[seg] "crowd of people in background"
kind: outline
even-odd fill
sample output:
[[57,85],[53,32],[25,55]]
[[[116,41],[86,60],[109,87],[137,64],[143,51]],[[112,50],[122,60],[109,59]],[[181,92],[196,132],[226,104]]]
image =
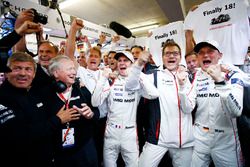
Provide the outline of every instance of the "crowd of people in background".
[[[42,39],[42,28],[38,23],[33,22],[34,14],[32,9],[28,9],[21,12],[17,18],[14,31],[0,39],[0,47],[14,50],[6,64],[6,71],[0,74],[0,146],[2,153],[0,157],[1,163],[7,166],[48,167],[113,167],[117,166],[140,167],[172,166],[177,167],[192,167],[221,166],[244,167],[250,166],[250,108],[249,104],[250,100],[250,48],[243,66],[239,67],[232,65],[219,63],[223,55],[219,43],[214,40],[206,40],[193,45],[191,51],[183,55],[180,46],[173,41],[165,41],[161,53],[162,65],[158,66],[154,63],[153,56],[144,46],[135,45],[123,50],[112,48],[103,54],[101,50],[107,36],[101,33],[97,46],[91,46],[86,36],[77,37],[77,32],[84,28],[84,22],[80,19],[75,18],[72,22],[66,41],[62,42],[59,49],[53,42]],[[38,56],[28,52],[26,47],[25,34],[40,33],[41,39],[38,43]],[[86,51],[76,51],[82,41],[89,43]],[[119,41],[119,36],[113,36],[112,43]],[[186,60],[186,66],[180,63],[182,58]]]

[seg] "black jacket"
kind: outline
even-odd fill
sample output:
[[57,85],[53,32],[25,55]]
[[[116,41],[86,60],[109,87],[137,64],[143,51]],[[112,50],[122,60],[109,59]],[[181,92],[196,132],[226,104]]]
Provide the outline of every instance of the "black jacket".
[[43,88],[48,86],[52,84],[53,80],[53,78],[46,73],[42,68],[40,64],[37,64],[37,68],[35,78],[33,79],[31,91],[34,92],[39,93],[36,91],[43,90]]
[[[73,121],[69,122],[69,126],[70,128],[74,128],[74,136],[75,142],[74,146],[66,148],[62,148],[62,130],[67,128],[66,124],[62,124],[60,129],[55,133],[54,139],[54,144],[56,152],[56,156],[55,163],[58,159],[61,160],[64,156],[63,160],[68,161],[65,159],[72,157],[74,154],[75,158],[78,154],[82,153],[83,154],[82,149],[86,146],[84,145],[90,141],[88,140],[92,140],[93,136],[94,126],[96,122],[99,118],[99,112],[98,108],[94,107],[92,107],[91,102],[91,95],[87,88],[85,87],[78,87],[76,83],[71,87],[73,87],[71,95],[71,99],[69,103],[69,107],[70,109],[74,105],[80,108],[82,103],[86,103],[91,108],[94,113],[94,117],[93,118],[89,120],[83,117],[83,116],[78,120]],[[65,105],[64,101],[60,99],[55,90],[53,85],[48,86],[50,87],[45,88],[43,92],[45,93],[44,95],[46,103],[46,106],[49,106],[50,114],[52,115],[56,115],[59,110]],[[96,157],[96,155],[83,155],[79,155],[79,157],[83,162],[85,157],[90,156]],[[93,145],[92,149],[95,149],[95,146]],[[98,162],[97,161],[96,158],[94,161]],[[72,162],[71,164],[73,166],[74,166]],[[89,152],[90,154],[90,149]]]
[[60,123],[60,119],[56,116],[49,118],[45,110],[44,105],[40,99],[33,95],[25,89],[16,88],[7,81],[0,87],[0,131],[1,135],[0,140],[0,146],[2,154],[1,153],[0,159],[1,163],[7,166],[14,166],[14,164],[18,164],[20,166],[26,166],[30,167],[39,166],[43,167],[50,166],[52,158],[53,153],[52,140],[52,135],[57,128]]

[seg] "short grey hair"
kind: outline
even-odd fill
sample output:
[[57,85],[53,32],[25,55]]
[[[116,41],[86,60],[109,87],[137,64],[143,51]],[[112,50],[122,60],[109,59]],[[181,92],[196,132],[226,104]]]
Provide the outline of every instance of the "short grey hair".
[[53,76],[54,71],[58,70],[63,64],[61,64],[61,61],[64,60],[68,60],[72,61],[71,60],[68,56],[63,55],[59,55],[55,57],[50,60],[50,65],[49,63],[48,71],[51,76]]

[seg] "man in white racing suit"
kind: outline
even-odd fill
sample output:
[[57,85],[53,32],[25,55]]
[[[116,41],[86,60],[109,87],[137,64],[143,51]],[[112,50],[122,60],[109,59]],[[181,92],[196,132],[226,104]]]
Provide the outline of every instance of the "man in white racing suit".
[[[144,74],[140,72],[143,65],[143,63],[136,63],[132,67],[126,86],[128,89],[135,90],[139,89],[138,85],[146,82],[148,80],[156,85],[159,92],[159,98],[152,100],[148,100],[146,108],[148,108],[145,114],[148,113],[146,132],[146,141],[139,159],[139,167],[157,167],[166,152],[169,152],[169,154],[172,159],[172,163],[174,167],[190,167],[191,163],[193,144],[192,118],[191,111],[187,112],[181,108],[182,102],[182,96],[185,96],[185,90],[189,90],[191,86],[190,82],[189,82],[187,70],[183,67],[179,65],[181,58],[181,50],[178,44],[172,41],[165,43],[162,52],[163,68],[155,71],[151,74]],[[142,59],[145,55],[141,55],[138,60]],[[142,62],[146,63],[146,58]]]
[[194,133],[195,139],[194,150],[192,158],[192,167],[204,167],[208,166],[212,159],[215,165],[215,166],[222,167],[232,166],[237,167],[242,165],[240,158],[240,147],[236,123],[236,117],[241,115],[243,104],[243,81],[240,73],[235,71],[227,72],[224,69],[218,62],[222,56],[217,42],[212,40],[201,42],[195,46],[194,51],[198,53],[198,59],[201,69],[196,74],[191,91],[188,95],[186,101],[192,103],[187,103],[185,109],[189,110],[191,106],[197,105],[197,110],[195,116]]
[[104,167],[117,167],[116,161],[120,152],[125,163],[129,167],[137,167],[138,163],[139,151],[138,146],[136,124],[136,114],[137,106],[139,102],[141,96],[145,97],[150,99],[158,97],[158,92],[154,85],[149,83],[144,85],[140,91],[133,91],[125,90],[125,86],[127,75],[127,70],[131,65],[134,61],[132,54],[129,52],[124,51],[116,53],[115,58],[118,62],[118,71],[119,73],[117,77],[109,87],[104,87],[107,81],[111,74],[111,69],[104,69],[103,73],[101,77],[98,81],[96,87],[92,96],[92,102],[93,106],[98,106],[107,100],[108,107],[107,112],[107,119],[105,132],[104,139]]

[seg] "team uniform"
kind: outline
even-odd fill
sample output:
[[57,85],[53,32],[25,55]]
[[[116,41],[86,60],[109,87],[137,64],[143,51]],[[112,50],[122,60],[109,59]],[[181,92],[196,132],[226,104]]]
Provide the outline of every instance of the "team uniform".
[[241,79],[241,74],[234,71],[226,75],[228,80],[225,84],[215,84],[214,80],[207,73],[202,70],[198,70],[196,74],[191,91],[186,97],[186,101],[192,103],[184,103],[188,106],[187,110],[190,110],[190,105],[194,105],[196,101],[197,109],[195,116],[194,131],[195,140],[194,149],[192,160],[192,166],[195,167],[205,166],[209,166],[212,157],[215,166],[241,166],[240,157],[240,147],[237,130],[236,121],[236,117],[241,115],[243,98],[243,83]]
[[151,74],[146,75],[142,73],[140,73],[140,69],[133,65],[128,81],[127,86],[131,89],[138,89],[139,81],[145,84],[148,80],[156,85],[159,93],[159,98],[155,100],[149,100],[148,109],[148,128],[146,129],[147,141],[140,156],[139,166],[143,167],[152,166],[157,166],[164,155],[168,150],[172,158],[173,166],[190,166],[192,154],[193,140],[194,142],[192,127],[192,118],[191,111],[187,112],[180,106],[182,103],[182,96],[185,96],[185,90],[189,90],[188,89],[190,85],[189,81],[184,87],[178,87],[178,82],[175,75],[166,69],[156,71]]
[[223,53],[222,62],[226,64],[243,65],[244,63],[245,56],[247,53],[247,49],[249,45],[250,35],[250,29],[247,10],[247,4],[242,0],[213,0],[211,1],[202,3],[198,8],[193,11],[189,11],[188,15],[185,17],[184,26],[184,30],[192,30],[193,32],[195,42],[198,43],[205,40],[212,39],[217,41],[220,45],[221,49],[221,53]]
[[108,106],[107,110],[107,119],[105,132],[104,139],[104,166],[109,167],[116,166],[116,160],[120,152],[125,162],[126,166],[131,166],[133,167],[138,166],[139,148],[138,150],[136,123],[136,114],[137,106],[139,102],[141,96],[149,98],[157,98],[158,93],[153,85],[143,85],[146,86],[140,90],[142,91],[133,91],[125,90],[126,77],[123,77],[119,75],[117,79],[115,79],[113,84],[109,87],[105,87],[106,81],[107,83],[107,78],[101,77],[97,83],[96,88],[92,96],[92,102],[93,106],[98,106],[107,101]]

